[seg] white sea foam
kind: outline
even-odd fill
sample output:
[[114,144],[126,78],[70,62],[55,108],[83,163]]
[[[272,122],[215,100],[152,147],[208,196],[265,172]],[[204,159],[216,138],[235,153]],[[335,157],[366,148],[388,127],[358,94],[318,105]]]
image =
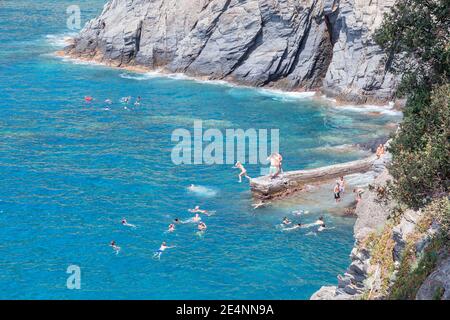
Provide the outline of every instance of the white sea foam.
[[201,119],[192,117],[180,116],[150,116],[146,118],[151,121],[150,122],[154,123],[165,124],[174,124],[186,126],[192,126],[194,123],[194,121],[202,121],[202,127],[208,127],[233,128],[237,126],[230,121],[225,120],[209,119]]
[[126,72],[128,73],[121,73],[119,76],[122,78],[132,80],[140,81],[144,81],[160,77],[162,77],[162,74],[158,72],[135,73]]
[[187,189],[189,190],[187,191],[194,193],[199,196],[204,197],[213,197],[217,195],[217,191],[216,190],[205,186],[197,185],[190,185]]
[[47,43],[53,47],[62,48],[68,45],[73,37],[77,34],[75,33],[64,33],[62,34],[56,34],[54,35],[50,34],[45,36],[46,40]]
[[367,113],[377,113],[394,116],[401,116],[402,112],[398,110],[394,109],[394,106],[392,102],[387,105],[382,106],[378,105],[335,105],[334,107],[338,109],[354,112]]
[[300,100],[309,99],[313,98],[316,94],[316,92],[300,92],[284,91],[273,89],[269,89],[262,88],[258,89],[259,93],[265,96],[273,97],[272,98],[272,99],[280,101],[287,101]]

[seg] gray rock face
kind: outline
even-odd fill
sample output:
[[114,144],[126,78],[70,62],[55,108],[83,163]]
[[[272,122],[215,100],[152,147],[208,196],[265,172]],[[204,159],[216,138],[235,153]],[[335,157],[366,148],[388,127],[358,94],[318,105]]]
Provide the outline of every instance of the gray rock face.
[[358,102],[370,100],[386,100],[392,97],[395,80],[386,70],[381,51],[373,42],[372,34],[381,21],[382,14],[393,4],[394,0],[376,1],[351,0],[135,0],[111,0],[105,6],[100,16],[87,23],[72,45],[65,49],[68,54],[111,63],[116,66],[139,65],[171,72],[181,72],[193,76],[209,79],[223,79],[247,85],[272,87],[289,90],[302,90],[321,89],[329,95]]
[[440,263],[437,267],[435,271],[430,274],[421,286],[416,296],[416,300],[430,300],[438,298],[442,300],[450,300],[450,258],[447,258]]

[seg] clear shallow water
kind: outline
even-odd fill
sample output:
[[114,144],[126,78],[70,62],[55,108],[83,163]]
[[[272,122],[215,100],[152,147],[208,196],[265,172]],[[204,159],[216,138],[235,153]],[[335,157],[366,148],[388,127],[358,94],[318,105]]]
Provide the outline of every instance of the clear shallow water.
[[[236,183],[236,172],[227,165],[176,166],[171,162],[170,153],[174,145],[170,140],[172,130],[182,127],[191,130],[193,119],[202,119],[205,123],[218,128],[279,128],[285,170],[311,167],[356,159],[364,155],[360,152],[336,151],[335,146],[368,141],[386,132],[386,124],[396,119],[390,113],[374,116],[348,109],[330,108],[312,100],[270,93],[266,91],[160,77],[150,77],[97,66],[68,62],[50,55],[61,43],[60,39],[68,32],[65,26],[65,11],[70,1],[3,1],[0,5],[0,93],[0,265],[0,298],[91,299],[306,299],[321,286],[336,283],[336,275],[345,269],[353,242],[352,233],[353,219],[333,215],[327,208],[333,207],[333,199],[320,199],[319,203],[302,203],[301,199],[280,203],[256,211],[252,210],[248,185]],[[323,214],[328,225],[335,228],[314,236],[308,230],[281,232],[276,226],[285,215],[301,207],[310,209],[311,213],[300,220],[305,223],[311,222]],[[191,216],[186,210],[197,204],[217,212],[215,216],[203,218],[209,229],[203,238],[196,237],[194,225],[183,225],[172,235],[163,232],[174,217],[185,219]],[[72,264],[80,265],[82,272],[82,290],[66,290],[66,268]],[[109,98],[115,101],[127,95],[144,97],[141,107],[125,110],[118,102],[106,110],[100,101]],[[103,1],[80,1],[84,22],[102,9]],[[207,197],[189,192],[186,187],[192,183],[212,188],[217,194]],[[164,253],[160,262],[150,257],[163,240],[178,247]],[[108,244],[113,238],[123,249],[116,257]],[[120,221],[124,216],[139,228],[128,229],[121,226]],[[99,99],[88,107],[83,100],[87,94]],[[250,176],[259,175],[259,166],[248,165]]]

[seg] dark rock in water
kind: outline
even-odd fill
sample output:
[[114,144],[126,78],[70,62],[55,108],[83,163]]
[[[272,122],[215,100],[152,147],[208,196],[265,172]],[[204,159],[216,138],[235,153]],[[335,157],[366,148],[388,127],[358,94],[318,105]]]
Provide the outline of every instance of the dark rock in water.
[[373,41],[372,35],[381,22],[383,16],[396,0],[374,1],[335,0],[280,0],[276,1],[262,0],[237,1],[233,0],[109,0],[99,17],[89,21],[74,42],[66,51],[69,55],[86,57],[112,63],[117,66],[139,65],[151,68],[161,68],[169,72],[179,72],[208,79],[222,79],[253,86],[265,86],[288,90],[321,90],[330,96],[359,103],[371,101],[385,101],[391,99],[397,79],[387,70],[383,52]]

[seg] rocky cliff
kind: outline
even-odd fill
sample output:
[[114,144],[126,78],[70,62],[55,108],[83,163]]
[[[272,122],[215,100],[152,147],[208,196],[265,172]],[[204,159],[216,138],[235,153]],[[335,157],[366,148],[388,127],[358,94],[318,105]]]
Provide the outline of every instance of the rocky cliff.
[[420,300],[443,299],[450,300],[450,252],[447,239],[450,235],[442,239],[442,233],[441,226],[435,218],[435,214],[439,211],[448,216],[450,212],[449,202],[444,200],[438,208],[432,205],[421,210],[416,211],[408,209],[395,215],[397,204],[392,200],[383,199],[382,195],[388,181],[392,179],[385,166],[391,160],[388,152],[383,159],[378,160],[375,166],[375,171],[378,175],[372,184],[373,188],[363,193],[362,200],[358,203],[355,211],[357,218],[354,228],[355,244],[350,254],[351,262],[345,273],[338,276],[338,286],[325,286],[311,296],[311,300],[349,300],[372,299],[415,299]]
[[385,101],[391,99],[396,80],[387,70],[387,59],[372,39],[373,32],[381,22],[383,15],[396,0],[163,0],[110,0],[99,17],[88,22],[72,45],[65,49],[70,56],[87,58],[117,66],[137,65],[169,72],[180,72],[191,76],[209,79],[222,79],[246,85],[272,87],[285,90],[321,90],[329,96],[361,103],[372,101]]

